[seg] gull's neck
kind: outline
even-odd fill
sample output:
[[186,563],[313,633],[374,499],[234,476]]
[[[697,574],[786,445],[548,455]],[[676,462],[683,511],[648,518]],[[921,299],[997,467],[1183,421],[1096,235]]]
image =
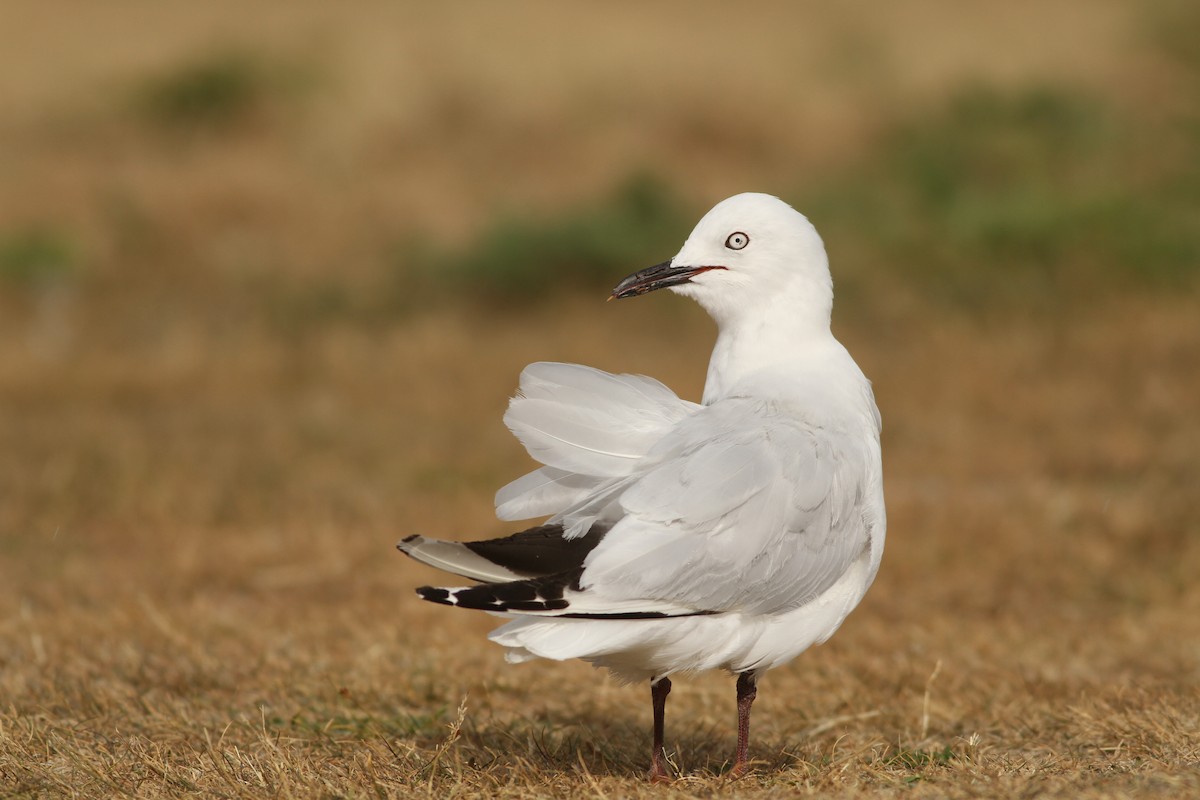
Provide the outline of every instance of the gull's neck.
[[709,365],[703,399],[704,404],[709,404],[736,392],[738,386],[751,376],[768,371],[780,373],[780,377],[801,377],[795,373],[805,370],[805,365],[832,351],[844,351],[834,338],[830,329],[831,296],[825,292],[785,292],[764,300],[762,305],[742,313],[717,316],[719,331]]

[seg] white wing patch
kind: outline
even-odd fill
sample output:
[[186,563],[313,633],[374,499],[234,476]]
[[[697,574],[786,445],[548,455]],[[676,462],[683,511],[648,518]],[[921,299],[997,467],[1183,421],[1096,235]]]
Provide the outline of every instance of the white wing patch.
[[660,382],[644,376],[611,374],[582,365],[541,362],[529,365],[521,374],[518,394],[511,402],[504,421],[535,459],[546,465],[501,488],[496,496],[497,516],[508,521],[554,514],[579,518],[573,528],[586,527],[581,521],[594,513],[580,508],[597,506],[593,498],[644,467],[645,454],[677,423],[702,407],[681,399]]
[[511,482],[500,489],[495,496],[496,514],[499,519],[511,521],[527,519],[554,514],[567,506],[574,505],[597,489],[604,481],[593,476],[583,475],[552,467],[541,467]]

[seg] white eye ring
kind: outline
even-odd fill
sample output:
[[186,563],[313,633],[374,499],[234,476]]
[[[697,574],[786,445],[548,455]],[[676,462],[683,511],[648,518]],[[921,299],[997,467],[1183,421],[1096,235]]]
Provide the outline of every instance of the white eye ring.
[[728,249],[735,250],[739,250],[743,249],[748,245],[750,240],[748,235],[739,231],[731,234],[726,240],[725,245]]

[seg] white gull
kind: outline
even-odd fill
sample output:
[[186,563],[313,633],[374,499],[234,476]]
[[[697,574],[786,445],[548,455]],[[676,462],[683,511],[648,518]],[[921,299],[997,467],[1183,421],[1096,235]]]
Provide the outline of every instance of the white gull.
[[674,259],[624,278],[611,295],[618,299],[665,288],[694,299],[716,320],[719,329],[701,405],[682,400],[661,383],[644,376],[610,374],[580,365],[535,362],[524,370],[504,421],[542,467],[502,488],[496,495],[497,516],[507,521],[551,515],[545,524],[502,539],[457,544],[413,535],[399,544],[400,550],[427,564],[482,583],[469,588],[419,588],[423,599],[512,617],[489,637],[508,649],[508,660],[583,658],[627,681],[650,680],[654,720],[651,779],[667,780],[662,723],[672,673],[723,668],[737,675],[738,739],[732,774],[748,770],[749,715],[759,676],[830,637],[865,594],[879,567],[885,536],[879,415],[868,380],[830,330],[832,284],[823,242],[808,220],[776,197],[748,192],[726,199],[704,216]]

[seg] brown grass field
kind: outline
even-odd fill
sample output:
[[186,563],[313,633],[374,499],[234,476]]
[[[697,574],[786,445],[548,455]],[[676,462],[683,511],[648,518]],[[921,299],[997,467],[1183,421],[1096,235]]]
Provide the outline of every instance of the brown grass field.
[[[393,542],[413,532],[466,540],[516,529],[492,518],[491,493],[530,464],[499,420],[522,365],[558,359],[658,377],[687,398],[699,396],[713,330],[684,300],[659,295],[606,305],[604,286],[563,288],[526,301],[456,298],[405,269],[415,240],[458,249],[503,213],[545,214],[604,195],[627,174],[650,168],[696,212],[736,190],[787,192],[809,181],[833,182],[872,160],[892,119],[922,117],[962,85],[1062,85],[1103,99],[1122,120],[1150,119],[1194,105],[1193,88],[1154,41],[1186,4],[1063,1],[966,8],[930,2],[860,8],[774,3],[735,15],[720,5],[325,5],[46,4],[0,0],[0,797],[998,797],[1200,797],[1200,280],[1149,286],[1073,266],[1084,284],[1023,301],[956,303],[936,296],[909,251],[876,251],[841,232],[828,237],[834,273],[854,286],[835,310],[835,329],[873,381],[883,414],[889,539],[878,581],[836,637],[762,681],[751,744],[757,771],[737,782],[724,779],[735,736],[733,679],[715,673],[677,680],[666,717],[673,786],[648,786],[650,695],[575,662],[509,666],[485,637],[492,619],[418,602],[411,588],[443,577],[394,553]],[[228,59],[251,78],[196,111],[163,100],[164,77],[204,58]],[[1130,175],[1186,173],[1166,133],[1135,154]],[[649,252],[611,280],[671,253]]]

